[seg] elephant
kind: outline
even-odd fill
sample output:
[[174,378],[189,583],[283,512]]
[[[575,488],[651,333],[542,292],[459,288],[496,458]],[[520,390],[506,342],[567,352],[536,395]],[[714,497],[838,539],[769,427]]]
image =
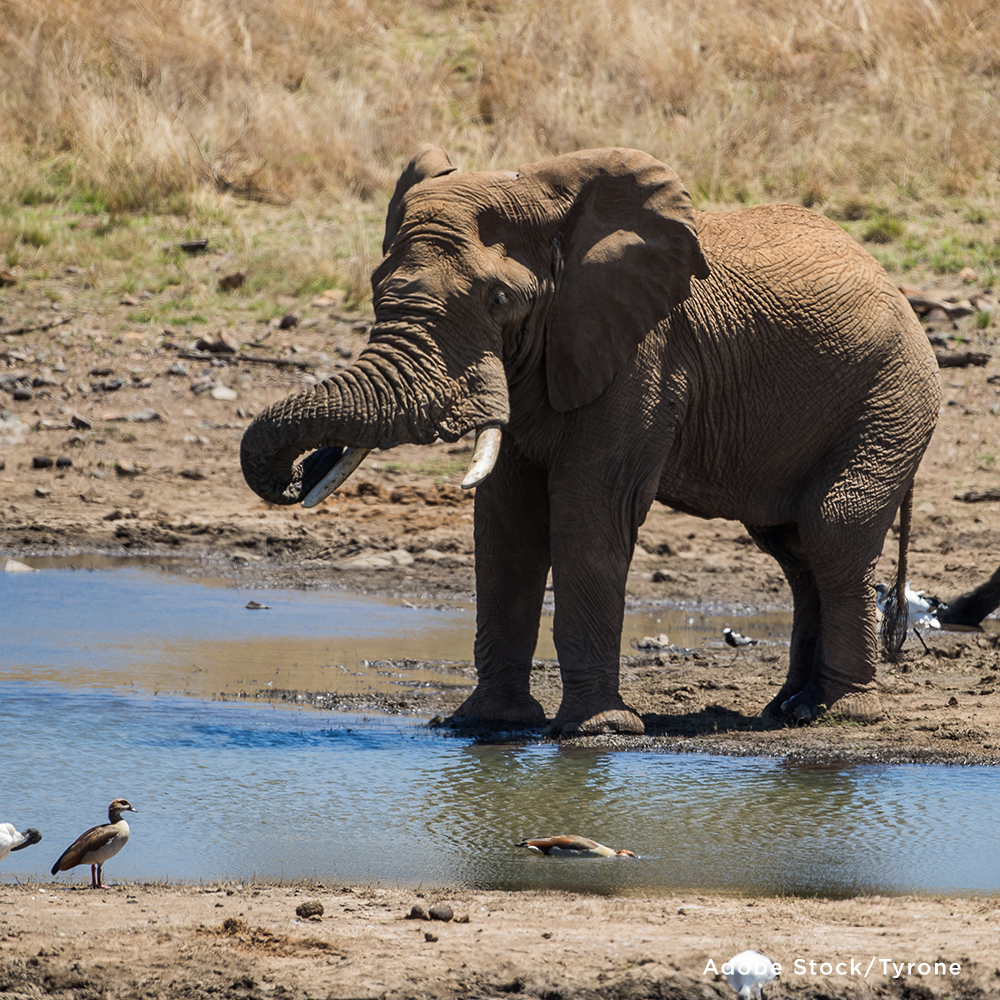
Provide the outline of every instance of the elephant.
[[[403,170],[388,206],[382,260],[371,277],[375,318],[367,345],[351,367],[263,409],[246,429],[241,444],[242,471],[250,487],[269,503],[314,505],[347,477],[369,450],[478,435],[464,488],[474,487],[477,687],[451,717],[454,724],[546,728],[553,736],[644,732],[643,722],[620,693],[620,649],[627,575],[641,524],[654,500],[695,516],[739,520],[759,547],[778,561],[790,586],[794,609],[787,678],[762,714],[769,723],[811,721],[831,709],[866,721],[879,718],[873,573],[884,539],[912,485],[939,411],[940,389],[936,358],[910,306],[875,260],[828,218],[796,205],[762,205],[708,213],[695,209],[676,172],[644,151],[617,148],[576,151],[507,171],[459,172],[443,149],[425,144]],[[555,601],[553,630],[562,684],[562,702],[551,721],[530,691],[529,679],[550,568]]]

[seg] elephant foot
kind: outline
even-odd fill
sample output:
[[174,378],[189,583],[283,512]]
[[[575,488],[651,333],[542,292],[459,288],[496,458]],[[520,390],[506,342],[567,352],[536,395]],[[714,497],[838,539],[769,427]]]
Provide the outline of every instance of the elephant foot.
[[509,726],[526,728],[541,727],[546,724],[546,715],[540,703],[529,694],[513,696],[506,692],[503,696],[491,696],[477,688],[455,711],[448,721],[451,726],[488,727]]
[[836,699],[827,701],[816,686],[809,684],[801,691],[787,698],[782,692],[765,707],[761,714],[765,723],[784,723],[791,722],[804,723],[814,721],[831,712],[853,721],[868,722],[878,721],[884,714],[876,691],[872,689],[845,693]]
[[642,735],[645,731],[644,725],[640,717],[625,705],[619,708],[602,711],[581,719],[571,717],[560,712],[549,725],[546,731],[548,735],[559,736],[569,738],[611,733]]

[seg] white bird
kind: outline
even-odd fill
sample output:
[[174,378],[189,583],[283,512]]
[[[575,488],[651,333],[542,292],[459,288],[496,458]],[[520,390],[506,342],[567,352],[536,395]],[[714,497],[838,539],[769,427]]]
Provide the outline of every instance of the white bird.
[[10,823],[0,823],[0,860],[6,858],[9,853],[23,849],[40,841],[43,837],[38,830],[33,828],[26,828],[22,834]]
[[549,837],[525,839],[515,846],[527,848],[535,852],[550,856],[595,857],[608,857],[619,856],[636,858],[636,854],[629,850],[615,850],[588,838],[567,835]]
[[760,953],[751,949],[742,952],[732,958],[727,964],[732,971],[725,973],[728,981],[742,999],[753,1000],[763,997],[763,986],[776,978],[777,972],[772,961]]
[[109,822],[88,829],[67,848],[51,868],[51,875],[82,864],[91,864],[91,888],[103,888],[101,875],[103,864],[121,850],[128,841],[130,834],[129,824],[121,817],[124,811],[137,812],[125,798],[118,798],[111,803],[108,810]]
[[[918,629],[923,628],[930,628],[941,629],[941,624],[936,615],[938,608],[943,606],[939,598],[931,597],[926,597],[924,591],[915,591],[911,589],[910,581],[906,582],[904,593],[907,604],[907,628],[913,627],[915,634],[927,652],[928,648]],[[885,614],[888,589],[885,584],[879,583],[875,585],[877,608],[881,613]]]

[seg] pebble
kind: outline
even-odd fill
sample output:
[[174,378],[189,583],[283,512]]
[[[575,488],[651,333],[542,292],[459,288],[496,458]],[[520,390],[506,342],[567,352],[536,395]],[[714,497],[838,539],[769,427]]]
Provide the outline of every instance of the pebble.
[[238,396],[236,391],[224,385],[216,385],[211,391],[211,397],[217,400],[232,401],[237,400]]
[[35,455],[32,460],[32,467],[36,469],[43,469],[52,467],[53,463],[53,459],[49,456]]
[[324,905],[318,901],[313,900],[301,903],[297,906],[295,911],[297,916],[304,918],[318,917],[322,916],[324,912]]
[[452,908],[446,904],[436,904],[428,909],[428,914],[431,920],[435,920],[447,922],[453,919],[454,915]]

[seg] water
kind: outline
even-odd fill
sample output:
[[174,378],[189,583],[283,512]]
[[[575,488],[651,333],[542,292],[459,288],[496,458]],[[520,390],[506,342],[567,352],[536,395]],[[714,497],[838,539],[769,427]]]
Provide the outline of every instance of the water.
[[[472,660],[476,612],[471,604],[459,602],[447,607],[408,607],[398,600],[353,596],[339,590],[301,591],[239,587],[232,579],[193,579],[179,572],[174,560],[136,569],[125,559],[90,562],[108,569],[61,569],[69,560],[50,557],[26,560],[45,569],[34,573],[0,573],[0,606],[6,626],[0,641],[0,679],[23,679],[55,685],[127,686],[149,692],[173,692],[200,696],[227,695],[270,685],[280,689],[336,690],[341,693],[390,692],[398,681],[382,676],[365,662],[379,659]],[[666,631],[676,645],[697,647],[710,641],[721,647],[721,628],[730,619],[716,614],[664,608],[627,615],[622,642],[623,652],[634,652],[632,641]],[[790,615],[740,617],[738,627],[764,639],[789,635]],[[551,633],[551,614],[543,617],[536,656],[555,658]],[[409,672],[410,681],[441,680],[441,674]],[[268,610],[247,610],[250,600],[267,606]]]
[[[371,671],[329,667],[334,650],[356,665],[393,644],[435,651],[438,633],[471,635],[472,612],[416,610],[341,594],[243,590],[197,584],[175,574],[152,571],[0,573],[0,820],[39,827],[45,840],[0,862],[0,877],[49,879],[48,868],[78,832],[101,820],[112,797],[126,796],[140,812],[130,819],[134,839],[106,867],[108,881],[293,879],[650,894],[703,889],[745,894],[1000,893],[1000,862],[992,833],[1000,822],[997,769],[926,766],[808,767],[777,760],[594,750],[573,745],[486,745],[411,721],[216,701],[152,691],[206,693],[272,672],[368,685],[396,683]],[[568,832],[639,852],[641,859],[542,859],[512,846],[522,837]],[[250,597],[272,606],[272,612],[247,612]],[[86,882],[90,873],[79,868],[59,878]]]

